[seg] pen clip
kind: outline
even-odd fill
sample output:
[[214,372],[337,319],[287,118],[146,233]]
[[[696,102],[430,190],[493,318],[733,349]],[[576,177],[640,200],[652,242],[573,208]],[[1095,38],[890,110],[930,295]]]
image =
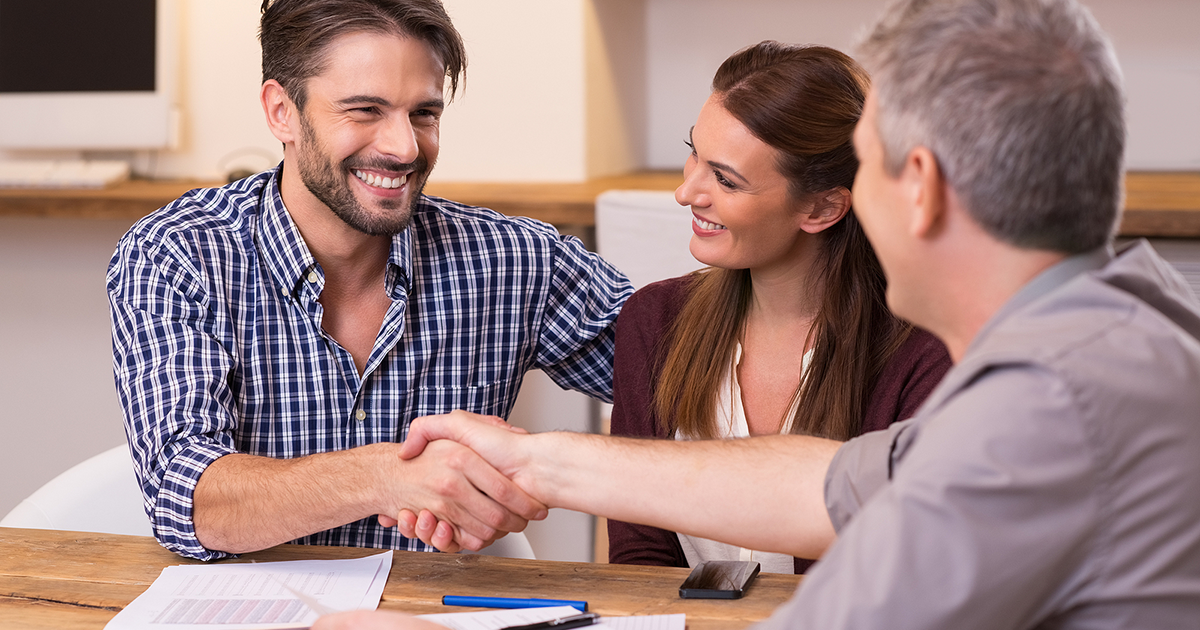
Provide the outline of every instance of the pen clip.
[[598,623],[600,617],[597,613],[589,612],[549,620],[530,624],[509,626],[498,630],[566,630]]

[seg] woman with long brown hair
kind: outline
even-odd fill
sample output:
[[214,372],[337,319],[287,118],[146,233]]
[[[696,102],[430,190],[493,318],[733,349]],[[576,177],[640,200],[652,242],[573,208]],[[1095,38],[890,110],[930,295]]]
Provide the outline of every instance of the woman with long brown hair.
[[[687,143],[691,150],[675,199],[693,212],[691,252],[707,269],[646,286],[628,300],[617,323],[612,434],[680,439],[705,439],[791,433],[845,440],[910,416],[951,366],[943,345],[931,336],[896,319],[885,306],[885,276],[852,211],[851,190],[857,164],[850,138],[863,106],[869,78],[854,60],[834,49],[816,46],[793,46],[767,41],[738,52],[722,63]],[[688,566],[704,560],[753,559],[769,572],[803,572],[811,561],[749,550],[646,526],[609,521],[610,561],[618,563]]]

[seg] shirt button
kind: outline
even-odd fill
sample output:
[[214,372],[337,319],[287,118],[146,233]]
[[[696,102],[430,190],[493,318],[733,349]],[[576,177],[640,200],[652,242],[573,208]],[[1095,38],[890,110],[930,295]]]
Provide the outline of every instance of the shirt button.
[[318,280],[318,275],[314,272],[310,272],[307,277],[308,281],[311,283],[316,283]]
[[356,412],[355,416],[357,420],[361,421],[365,420],[367,414],[364,409],[360,409]]
[[283,287],[281,287],[281,294],[286,297],[288,295],[288,291],[287,288]]

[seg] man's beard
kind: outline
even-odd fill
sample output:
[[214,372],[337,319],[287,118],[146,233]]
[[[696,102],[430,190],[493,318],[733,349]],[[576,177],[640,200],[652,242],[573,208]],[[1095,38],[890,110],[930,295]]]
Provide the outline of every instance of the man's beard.
[[[421,195],[430,170],[427,160],[420,156],[411,163],[382,159],[367,160],[348,157],[338,165],[322,159],[328,153],[304,115],[300,117],[303,142],[308,150],[298,152],[298,172],[305,187],[347,225],[363,233],[374,236],[390,236],[403,231],[409,225],[415,203]],[[405,182],[412,192],[407,199],[383,199],[379,201],[380,208],[388,212],[372,213],[354,195],[346,178],[352,177],[355,169],[374,169],[398,172],[409,171]]]

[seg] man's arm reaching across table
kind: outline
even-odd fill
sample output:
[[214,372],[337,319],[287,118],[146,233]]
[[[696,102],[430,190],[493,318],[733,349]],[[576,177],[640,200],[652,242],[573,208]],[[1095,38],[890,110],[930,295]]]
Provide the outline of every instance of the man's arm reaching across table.
[[[399,456],[412,458],[442,440],[452,440],[469,447],[541,503],[627,521],[646,524],[751,548],[784,553],[799,557],[818,558],[836,537],[824,504],[824,476],[840,442],[813,437],[785,435],[736,440],[678,442],[659,440],[642,440],[557,432],[523,436],[495,426],[495,420],[460,411],[449,414],[415,419]],[[454,529],[429,512],[420,515],[402,514],[399,526],[402,534],[416,537],[443,550],[454,550],[464,542],[453,538]]]

